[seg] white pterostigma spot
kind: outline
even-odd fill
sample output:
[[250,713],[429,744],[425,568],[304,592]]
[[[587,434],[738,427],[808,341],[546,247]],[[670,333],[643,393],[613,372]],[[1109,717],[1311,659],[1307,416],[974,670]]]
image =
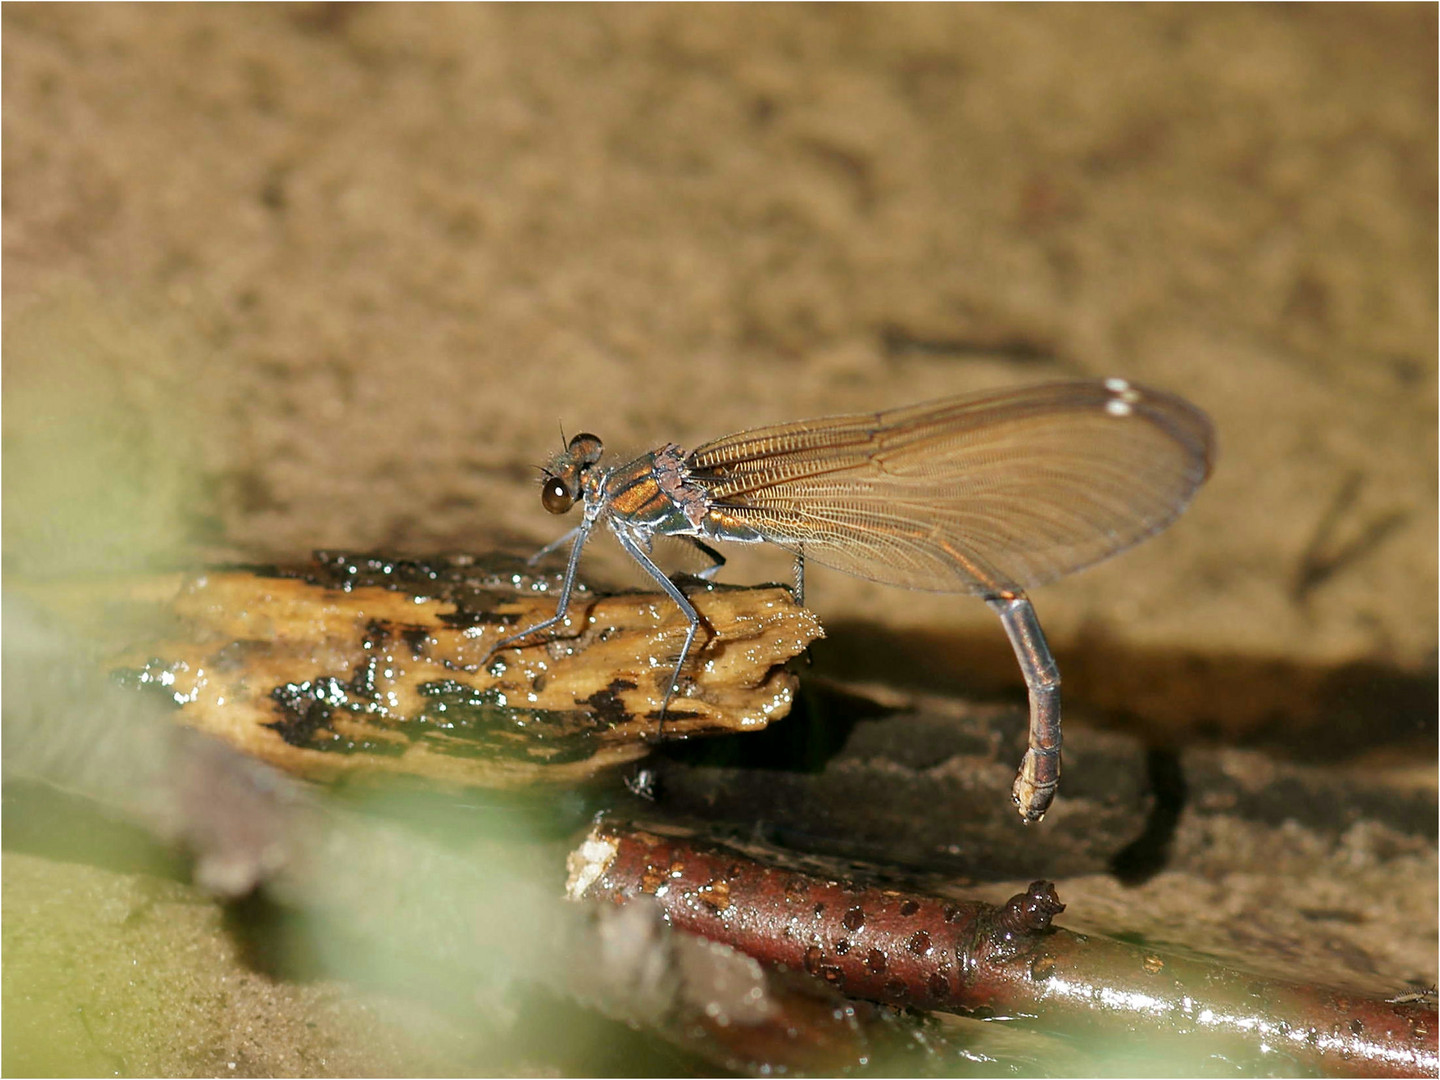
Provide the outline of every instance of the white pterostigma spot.
[[1118,417],[1126,417],[1131,415],[1133,411],[1132,406],[1140,400],[1141,396],[1139,391],[1135,390],[1127,380],[1120,378],[1111,378],[1104,381],[1104,387],[1116,396],[1106,403],[1106,410],[1110,415]]

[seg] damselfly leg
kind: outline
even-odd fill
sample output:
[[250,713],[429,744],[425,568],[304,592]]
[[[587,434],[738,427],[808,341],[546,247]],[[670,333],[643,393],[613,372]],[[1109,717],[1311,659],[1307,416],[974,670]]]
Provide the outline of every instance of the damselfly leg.
[[[565,538],[575,537],[568,559],[555,614],[550,618],[531,626],[492,645],[479,663],[483,668],[497,652],[563,622],[568,612],[581,552],[587,539],[592,523],[588,520],[567,534]],[[547,549],[542,549],[531,561],[537,561],[547,553]],[[557,545],[550,545],[548,550],[554,550]]]
[[660,730],[663,734],[663,721],[670,700],[679,688],[679,680],[701,622],[700,616],[683,592],[656,564],[645,549],[645,545],[626,529],[616,528],[615,533],[623,549],[636,560],[677,605],[689,623],[684,641],[674,669],[667,683],[660,710]]
[[698,550],[711,561],[710,565],[695,573],[694,576],[709,582],[714,576],[726,563],[725,557],[713,547],[694,537],[687,537]]
[[[679,688],[679,682],[702,620],[684,593],[654,562],[649,550],[648,537],[632,535],[628,530],[617,528],[615,534],[623,549],[654,579],[677,606],[688,622],[686,633],[677,661],[664,690],[659,716],[660,736],[669,703]],[[573,541],[554,615],[492,645],[481,661],[481,667],[500,650],[516,645],[563,622],[567,615],[578,568],[579,558],[592,524],[588,521],[560,538]],[[724,565],[725,559],[718,551],[700,541],[689,537],[695,546],[712,560],[712,564],[695,576],[707,578]],[[531,557],[530,562],[537,562],[560,546],[559,542],[548,545]]]
[[578,526],[538,550],[526,559],[528,565],[536,565],[555,552],[570,544],[585,526]]

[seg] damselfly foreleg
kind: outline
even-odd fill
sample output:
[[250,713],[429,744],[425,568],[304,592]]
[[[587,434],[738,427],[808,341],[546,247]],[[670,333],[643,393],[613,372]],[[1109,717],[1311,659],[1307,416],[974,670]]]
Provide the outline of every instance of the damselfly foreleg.
[[1060,675],[1030,601],[1023,593],[1008,593],[985,601],[999,617],[1012,645],[1027,686],[1029,701],[1028,745],[1012,788],[1013,798],[1026,824],[1040,822],[1052,802],[1058,785],[1061,763],[1061,720]]
[[549,555],[570,543],[585,526],[578,526],[543,547],[527,558],[526,562],[530,565],[537,564]]
[[[588,521],[565,536],[575,538],[568,560],[555,615],[520,632],[495,643],[480,661],[480,667],[484,666],[496,652],[562,622],[566,616],[574,585],[579,559],[592,524]],[[552,545],[537,554],[536,559],[556,546]]]

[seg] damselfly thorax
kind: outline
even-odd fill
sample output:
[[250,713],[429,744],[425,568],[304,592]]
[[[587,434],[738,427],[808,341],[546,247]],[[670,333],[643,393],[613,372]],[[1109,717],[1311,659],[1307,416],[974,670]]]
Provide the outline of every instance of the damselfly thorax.
[[623,465],[603,467],[601,440],[590,434],[576,436],[544,471],[542,504],[556,515],[582,504],[581,524],[534,558],[573,541],[555,615],[496,644],[492,652],[554,627],[565,619],[583,546],[595,525],[603,520],[626,550],[675,602],[688,621],[687,635],[662,697],[661,719],[677,691],[701,621],[692,604],[652,559],[652,539],[664,535],[690,541],[711,561],[706,577],[725,562],[711,541],[778,544],[796,557],[796,596],[803,603],[804,566],[807,559],[867,579],[914,589],[972,594],[984,600],[1000,617],[1026,680],[1030,702],[1029,742],[1012,793],[1026,822],[1042,818],[1058,786],[1061,740],[1058,672],[1025,590],[1100,561],[1162,529],[1180,513],[1209,472],[1213,450],[1212,428],[1202,412],[1177,397],[1117,379],[1064,382],[945,400],[883,412],[803,421],[735,433],[687,452],[671,443]]

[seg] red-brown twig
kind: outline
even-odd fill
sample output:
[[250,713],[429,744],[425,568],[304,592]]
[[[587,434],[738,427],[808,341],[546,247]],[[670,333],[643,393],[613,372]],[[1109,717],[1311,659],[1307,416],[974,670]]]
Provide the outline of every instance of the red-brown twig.
[[1210,1044],[1247,1056],[1284,1055],[1308,1070],[1349,1075],[1434,1076],[1440,1067],[1436,1046],[1436,1009],[1431,1003],[1380,1000],[1254,976],[1211,964],[1051,927],[1050,919],[1062,909],[1049,882],[1038,882],[1003,906],[858,886],[771,867],[721,848],[623,827],[600,825],[572,867],[572,897],[620,902],[646,894],[660,901],[673,926],[732,946],[766,964],[805,970],[853,997],[988,1018],[1004,1016],[1055,1032],[1146,1033]]

